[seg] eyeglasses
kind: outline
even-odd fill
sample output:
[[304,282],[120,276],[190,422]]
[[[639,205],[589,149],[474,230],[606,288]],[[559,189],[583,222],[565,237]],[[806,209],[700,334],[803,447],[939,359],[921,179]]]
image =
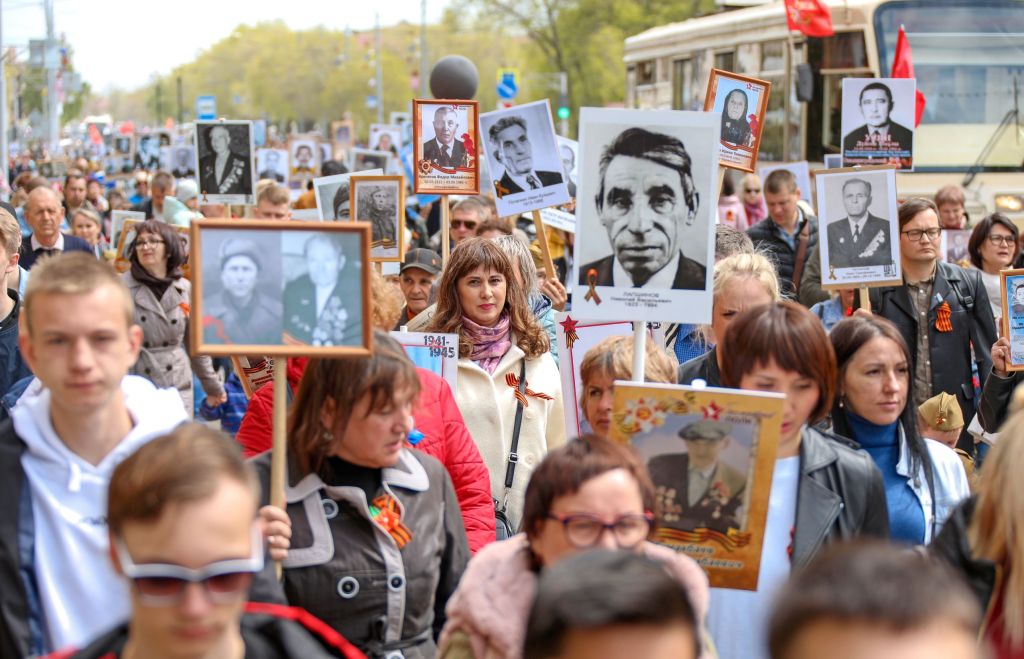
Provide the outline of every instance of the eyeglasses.
[[122,539],[118,538],[115,543],[118,561],[125,576],[132,580],[142,603],[153,606],[169,606],[178,603],[182,598],[189,583],[201,584],[210,602],[218,604],[235,602],[249,586],[254,573],[259,572],[264,565],[262,537],[258,526],[254,524],[252,536],[252,555],[244,559],[232,559],[214,562],[196,570],[172,564],[149,563],[138,565],[133,562]]
[[653,513],[624,515],[609,524],[590,514],[582,514],[565,515],[549,514],[547,517],[561,524],[567,540],[576,548],[583,549],[594,546],[606,530],[611,531],[619,548],[626,549],[634,547],[646,539],[654,519]]
[[748,188],[744,190],[747,193],[758,193],[762,192],[760,188]]
[[1012,235],[992,234],[988,234],[987,239],[992,245],[1013,245],[1015,241],[1014,237]]
[[927,236],[927,240],[935,240],[940,235],[941,229],[937,227],[926,229],[915,229],[900,232],[907,236],[910,241],[915,242],[921,241],[922,237]]
[[165,244],[165,241],[161,239],[143,239],[135,241],[136,248],[152,247],[156,247]]
[[453,219],[450,223],[451,228],[456,229],[464,226],[467,230],[474,230],[477,226],[478,223],[474,221],[461,220]]

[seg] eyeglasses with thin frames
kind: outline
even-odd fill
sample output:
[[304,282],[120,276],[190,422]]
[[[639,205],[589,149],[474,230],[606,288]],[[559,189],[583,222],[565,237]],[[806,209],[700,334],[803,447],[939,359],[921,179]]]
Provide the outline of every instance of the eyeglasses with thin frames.
[[655,516],[648,512],[643,514],[633,514],[621,516],[611,523],[606,523],[596,516],[583,513],[567,515],[549,514],[548,518],[561,524],[566,538],[575,548],[582,549],[593,547],[605,531],[610,531],[615,539],[617,546],[622,549],[630,549],[644,541],[648,535]]
[[937,227],[926,229],[916,229],[901,231],[901,234],[905,235],[913,242],[921,241],[922,237],[927,236],[927,240],[934,240],[940,236],[941,229]]

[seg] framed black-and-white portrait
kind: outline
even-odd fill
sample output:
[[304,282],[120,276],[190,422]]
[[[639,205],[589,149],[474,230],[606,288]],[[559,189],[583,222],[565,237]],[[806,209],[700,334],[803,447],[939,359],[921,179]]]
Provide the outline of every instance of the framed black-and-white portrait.
[[306,181],[319,175],[319,160],[320,152],[317,140],[313,138],[305,138],[294,138],[288,141],[289,159],[289,179],[295,181]]
[[970,255],[968,246],[973,230],[969,229],[955,230],[944,229],[941,231],[940,248],[940,259],[948,263],[959,265],[966,268],[972,267],[970,259]]
[[559,135],[557,137],[559,156],[570,199],[567,203],[551,208],[541,209],[541,216],[546,226],[575,234],[576,221],[575,216],[576,199],[578,187],[578,164],[579,142]]
[[289,153],[287,149],[273,148],[258,148],[256,151],[256,160],[258,176],[258,180],[272,180],[281,185],[287,181],[288,177]]
[[185,178],[195,178],[196,174],[195,167],[195,149],[191,146],[181,144],[168,147],[161,147],[169,153],[169,161],[165,168],[168,171],[176,178],[180,179]]
[[404,257],[404,231],[405,223],[404,176],[371,176],[355,175],[350,180],[352,219],[371,224],[371,243],[370,260],[376,262],[400,262]]
[[136,228],[144,219],[144,217],[140,219],[127,219],[122,222],[121,228],[118,234],[114,264],[114,268],[120,273],[124,273],[130,269],[130,258],[134,248],[134,244],[136,237]]
[[462,100],[423,100],[417,99],[413,101],[414,157],[414,189],[417,194],[461,194],[474,195],[479,193],[477,122],[478,105],[476,101]]
[[913,171],[913,146],[916,112],[916,80],[912,78],[843,78],[842,83],[842,105],[841,130],[843,137],[843,167],[891,164],[903,171]]
[[620,320],[624,319],[706,324],[711,318],[711,283],[714,261],[714,237],[717,212],[718,116],[709,112],[655,111],[583,108],[580,116],[579,191],[576,208],[576,232],[573,271],[573,314],[582,319]]
[[115,136],[112,141],[112,155],[119,156],[134,156],[134,135],[128,134],[120,134]]
[[193,289],[191,335],[193,354],[228,355],[282,355],[337,356],[368,353],[372,346],[368,257],[371,227],[363,222],[338,223],[250,220],[201,220],[191,224]]
[[196,170],[198,178],[200,203],[225,204],[254,204],[255,176],[252,125],[250,121],[222,121],[196,122],[196,151],[197,157]]
[[[332,221],[345,221],[351,219],[351,200],[350,179],[356,173],[351,172],[335,175],[314,179],[313,184],[318,216],[319,220]],[[382,175],[384,170],[377,169],[359,173],[363,175]]]
[[771,88],[771,82],[756,79],[717,69],[712,69],[706,95],[704,109],[715,113],[720,119],[719,165],[753,173],[756,166],[764,120]]
[[765,181],[770,173],[777,170],[785,170],[790,172],[794,175],[801,199],[813,205],[813,189],[811,183],[809,164],[806,160],[797,162],[779,163],[774,162],[759,164],[758,169],[758,175],[762,182]]
[[349,167],[351,172],[362,172],[376,169],[387,170],[389,161],[392,157],[390,153],[376,150],[359,148],[352,148],[349,152]]
[[111,237],[115,244],[120,244],[120,235],[126,222],[130,220],[140,222],[146,220],[146,214],[139,211],[111,210]]
[[368,143],[369,148],[373,150],[386,152],[397,157],[399,149],[403,146],[401,128],[398,124],[371,124]]
[[352,120],[343,120],[331,122],[331,136],[335,150],[339,150],[344,151],[350,148],[354,142],[354,128]]
[[135,156],[135,164],[136,168],[150,170],[157,170],[160,166],[160,157],[161,135],[158,133],[144,133],[137,136]]
[[480,114],[480,134],[490,174],[489,182],[494,192],[498,215],[504,217],[566,204],[570,198],[551,116],[549,101],[544,100]]
[[819,217],[819,243],[822,271],[822,287],[827,289],[898,285],[903,282],[899,254],[899,233],[895,173],[895,167],[848,168],[816,172],[815,178]]

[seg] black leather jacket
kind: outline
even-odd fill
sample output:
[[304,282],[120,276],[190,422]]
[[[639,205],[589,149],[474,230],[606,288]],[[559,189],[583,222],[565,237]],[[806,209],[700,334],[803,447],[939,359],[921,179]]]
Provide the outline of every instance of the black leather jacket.
[[721,379],[717,361],[717,346],[705,354],[687,361],[678,366],[678,384],[689,385],[696,379],[703,379],[708,387],[722,387]]
[[810,427],[804,430],[800,448],[801,473],[798,488],[796,517],[793,541],[792,564],[794,568],[807,564],[826,542],[847,539],[861,535],[889,539],[889,525],[883,477],[871,458],[851,440]]
[[972,497],[955,510],[929,547],[930,551],[944,560],[963,576],[974,594],[982,610],[988,612],[995,589],[999,579],[999,570],[994,562],[975,556],[968,537],[968,531],[977,502],[976,497]]

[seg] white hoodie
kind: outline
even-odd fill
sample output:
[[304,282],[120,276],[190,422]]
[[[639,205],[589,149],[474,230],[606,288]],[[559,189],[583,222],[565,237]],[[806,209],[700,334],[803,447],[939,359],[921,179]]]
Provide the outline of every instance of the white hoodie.
[[110,561],[106,511],[109,480],[116,466],[146,442],[169,431],[187,419],[179,394],[175,389],[158,389],[146,378],[128,375],[121,381],[126,405],[134,422],[132,430],[95,466],[71,451],[56,435],[50,416],[50,390],[45,390],[19,403],[12,412],[13,428],[28,447],[20,460],[31,490],[35,537],[35,572],[45,623],[45,645],[49,652],[69,646],[81,647],[93,638],[127,619],[131,610],[126,582],[114,572]]

